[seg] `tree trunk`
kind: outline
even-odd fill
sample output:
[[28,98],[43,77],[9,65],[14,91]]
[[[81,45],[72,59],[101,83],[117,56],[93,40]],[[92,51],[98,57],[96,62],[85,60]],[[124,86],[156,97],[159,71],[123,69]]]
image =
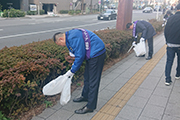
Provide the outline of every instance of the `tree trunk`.
[[127,23],[131,23],[132,21],[132,16],[133,4],[133,0],[119,0],[118,9],[117,21],[116,25],[116,29],[120,30],[124,30],[126,29],[126,25]]

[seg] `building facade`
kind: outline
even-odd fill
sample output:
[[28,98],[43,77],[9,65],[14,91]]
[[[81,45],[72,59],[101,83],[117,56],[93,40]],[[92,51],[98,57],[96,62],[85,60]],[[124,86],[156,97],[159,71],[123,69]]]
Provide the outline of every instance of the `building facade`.
[[85,12],[86,8],[87,8],[98,9],[99,1],[100,0],[4,0],[0,3],[3,7],[2,6],[2,10],[12,8],[19,9],[25,11],[29,11],[33,7],[35,11],[35,9],[40,10],[45,10],[45,13],[50,12],[54,12],[56,14],[61,10],[81,10],[83,8]]

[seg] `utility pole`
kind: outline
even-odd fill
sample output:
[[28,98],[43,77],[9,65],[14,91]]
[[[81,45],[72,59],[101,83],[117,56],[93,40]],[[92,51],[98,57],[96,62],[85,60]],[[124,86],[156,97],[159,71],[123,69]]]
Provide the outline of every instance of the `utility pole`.
[[118,7],[118,14],[117,18],[116,29],[120,30],[124,30],[126,29],[126,25],[127,23],[131,23],[132,21],[132,16],[133,4],[133,0],[119,0]]
[[92,0],[91,0],[90,7],[90,13],[92,13]]
[[81,7],[82,5],[81,12],[83,15],[84,11],[84,0],[81,0]]

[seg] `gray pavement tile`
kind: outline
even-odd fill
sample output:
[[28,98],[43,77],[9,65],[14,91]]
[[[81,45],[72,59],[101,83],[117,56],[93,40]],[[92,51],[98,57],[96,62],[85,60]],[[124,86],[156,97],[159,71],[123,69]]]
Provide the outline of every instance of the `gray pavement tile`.
[[100,79],[108,78],[112,80],[113,80],[120,75],[118,74],[120,73],[110,73],[108,74],[104,77]]
[[180,106],[180,93],[178,92],[172,91],[171,96],[170,94],[169,101],[167,101],[171,104],[179,104]]
[[87,104],[87,102],[73,102],[73,98],[74,99],[73,97],[71,101],[70,99],[70,102],[62,107],[62,109],[69,110],[67,111],[74,112],[76,110],[81,108]]
[[174,86],[180,87],[180,79],[178,80],[174,80],[174,84],[175,82]]
[[121,117],[117,117],[113,120],[128,120],[130,119],[126,119]]
[[30,120],[46,120],[37,116],[35,116]]
[[153,91],[148,89],[140,88],[138,88],[135,93],[134,95],[137,96],[144,97],[142,98],[147,98],[148,99],[151,95]]
[[164,111],[164,107],[161,107],[153,105],[148,104],[148,106],[147,104],[143,111],[141,115],[142,116],[151,118],[160,120],[162,116]]
[[134,74],[137,72],[135,71],[131,71],[127,70],[121,74],[120,77],[126,78],[130,79],[133,75],[134,77]]
[[126,104],[117,116],[118,118],[122,118],[121,117],[125,119],[132,120],[137,120],[142,110],[142,109],[134,107],[127,105]]
[[53,114],[53,115],[46,119],[47,120],[68,120],[70,117],[71,116],[75,113],[74,112],[70,112],[66,110],[61,109],[57,111]]
[[153,95],[156,95],[165,97],[169,97],[171,90],[168,85],[167,87],[166,85],[166,88],[164,88],[156,87],[155,92],[154,90]]
[[142,66],[137,63],[135,63],[135,64],[131,66],[128,70],[128,71],[135,72],[135,73],[139,71],[140,70]]
[[155,95],[152,95],[149,100],[148,103],[149,104],[158,106],[163,107],[165,107],[168,101],[168,97],[159,96]]
[[111,99],[112,95],[113,97],[116,92],[111,90],[105,89],[103,89],[103,90],[99,92],[98,98],[103,99],[109,101],[107,100]]
[[168,115],[165,114],[162,119],[163,120],[180,120],[180,117],[176,117]]
[[141,117],[137,120],[158,120],[160,119],[150,118],[151,117],[139,116]]
[[166,108],[165,113],[166,114],[170,116],[176,117],[180,117],[180,104],[168,104]]
[[50,108],[46,108],[42,113],[37,116],[39,117],[47,119],[45,118],[47,118],[56,112],[57,111]]
[[115,79],[113,79],[115,80],[111,82],[121,85],[120,86],[120,87],[126,83],[127,83],[129,79],[127,78],[121,77],[123,76],[119,76]]
[[[95,112],[84,114],[74,114],[67,120],[90,120],[97,112],[98,111],[93,111]],[[64,120],[65,120],[65,119],[64,118]]]
[[63,107],[60,103],[60,101],[57,101],[57,104],[52,107],[51,108],[51,109],[58,110],[62,108]]
[[154,68],[148,76],[150,76],[161,77],[163,75],[164,71],[164,69],[160,68]]
[[99,92],[103,90],[107,85],[107,84],[100,83],[99,90]]
[[119,75],[123,73],[125,70],[119,67],[111,71],[111,73],[118,73]]
[[171,91],[175,92],[180,93],[180,91],[179,86],[173,86],[173,90]]
[[148,76],[142,83],[140,86],[140,88],[149,89],[150,90],[154,90],[156,86],[159,81],[159,78],[157,77],[152,76]]
[[77,89],[72,92],[71,97],[71,98],[74,97],[80,96],[83,88],[83,85],[82,87],[78,87]]
[[111,83],[105,87],[105,89],[115,91],[115,92],[119,90],[124,84],[118,84],[114,82]]
[[108,85],[110,83],[115,79],[111,79],[107,74],[105,77],[101,78],[100,84]]
[[118,65],[115,65],[111,66],[109,69],[108,67],[108,71],[110,71],[110,72],[114,70],[118,67]]
[[127,105],[139,108],[142,108],[140,109],[144,108],[144,107],[147,103],[148,99],[146,98],[141,97],[133,95],[127,103]]
[[107,100],[103,100],[105,99],[98,98],[97,106],[96,111],[98,111],[109,101]]

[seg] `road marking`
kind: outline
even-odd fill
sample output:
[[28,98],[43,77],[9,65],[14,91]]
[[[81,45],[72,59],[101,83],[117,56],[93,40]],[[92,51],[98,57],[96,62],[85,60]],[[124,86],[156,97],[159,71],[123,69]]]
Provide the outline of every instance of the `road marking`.
[[30,35],[39,34],[50,32],[57,31],[55,32],[65,30],[67,29],[78,28],[89,26],[95,25],[102,24],[110,22],[115,22],[113,21],[104,21],[96,23],[82,25],[76,26],[71,27],[73,26],[69,27],[67,27],[58,29],[46,30],[45,31],[33,32],[21,34],[12,35],[4,36],[0,37],[0,39],[4,39],[8,38],[17,37]]
[[0,31],[3,31],[3,29],[0,29]]

